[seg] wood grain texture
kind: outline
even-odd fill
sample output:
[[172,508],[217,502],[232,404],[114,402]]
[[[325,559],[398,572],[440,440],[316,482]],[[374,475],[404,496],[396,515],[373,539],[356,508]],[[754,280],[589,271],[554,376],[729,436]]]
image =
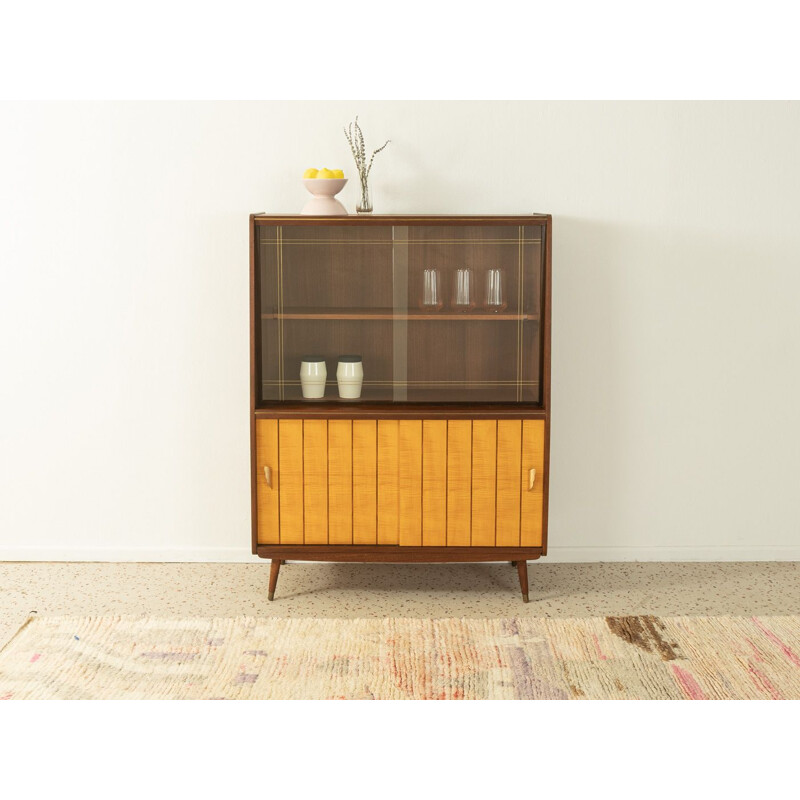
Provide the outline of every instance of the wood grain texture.
[[447,463],[447,546],[470,546],[471,542],[472,421],[452,420],[448,423]]
[[257,321],[255,242],[256,229],[254,223],[254,215],[250,215],[249,228],[249,264],[250,330],[249,343],[250,365],[250,452],[251,484],[251,550],[255,555],[261,533],[258,508],[259,497],[257,433],[256,429],[257,423],[254,413],[257,403],[256,391],[261,384],[261,377],[257,365],[256,332],[260,330],[260,317]]
[[328,544],[328,450],[327,445],[328,433],[326,420],[305,420],[303,426],[304,544]]
[[271,564],[268,588],[268,600],[270,601],[274,600],[274,596],[277,584],[280,568],[282,561],[281,559],[273,559]]
[[424,420],[422,442],[423,455],[422,460],[422,544],[427,547],[446,546],[447,539],[447,420]]
[[495,544],[499,547],[514,547],[520,545],[521,471],[521,443],[522,431],[521,420],[499,420],[497,426],[497,518]]
[[377,465],[378,476],[377,541],[378,545],[396,545],[399,541],[399,511],[398,470],[399,466],[398,448],[399,425],[397,420],[378,420],[378,442]]
[[[521,499],[521,521],[520,542],[521,546],[542,546],[544,484],[545,479],[544,468],[545,436],[545,425],[544,421],[524,420],[522,424]],[[529,490],[529,472],[532,467],[536,472],[533,489]]]
[[303,420],[279,420],[279,462],[280,488],[279,496],[280,516],[280,544],[303,544],[304,540],[303,463]]
[[545,272],[542,317],[542,356],[543,370],[542,374],[543,390],[541,399],[546,415],[544,467],[542,545],[543,554],[547,555],[548,539],[550,438],[551,432],[550,418],[551,406],[551,328],[552,306],[552,242],[553,230],[552,219],[549,215],[546,222],[545,261]]
[[422,546],[422,420],[400,420],[399,424],[399,544],[403,546]]
[[328,540],[331,545],[350,545],[353,540],[353,515],[352,422],[348,420],[329,420],[328,425],[328,519],[329,531]]
[[452,226],[456,229],[465,225],[470,226],[511,225],[515,226],[545,224],[552,218],[550,214],[510,215],[383,215],[377,214],[336,217],[332,222],[331,216],[308,216],[293,214],[287,215],[259,213],[251,215],[255,225],[279,225],[289,227],[308,227],[319,226],[328,227],[333,224],[344,227],[407,226]]
[[497,457],[497,420],[475,420],[473,424],[472,445],[472,529],[471,546],[476,547],[491,547],[495,546],[496,520],[496,479]]
[[533,404],[505,403],[485,403],[450,405],[442,403],[417,403],[409,404],[386,402],[329,400],[325,401],[292,401],[262,404],[255,412],[256,418],[276,418],[379,419],[474,419],[496,420],[502,418],[517,419],[529,418],[545,419],[546,413],[541,407]]
[[541,554],[541,548],[451,547],[434,547],[370,546],[357,545],[343,546],[259,545],[258,550],[259,557],[294,560],[368,562],[410,562],[431,563],[537,560]]
[[352,426],[353,490],[353,545],[375,545],[377,541],[377,423],[373,420],[354,420]]
[[[279,487],[280,475],[278,453],[278,420],[257,420],[256,425],[256,481],[258,536],[258,544],[279,544]],[[264,471],[265,465],[272,470],[272,487],[267,486]]]

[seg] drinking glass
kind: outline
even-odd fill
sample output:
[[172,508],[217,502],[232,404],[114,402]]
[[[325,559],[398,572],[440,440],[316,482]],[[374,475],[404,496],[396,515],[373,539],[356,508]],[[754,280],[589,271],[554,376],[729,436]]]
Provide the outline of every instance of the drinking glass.
[[507,299],[505,295],[505,285],[504,270],[496,268],[490,268],[486,274],[486,284],[485,309],[495,312],[501,312],[507,308]]
[[433,268],[423,269],[423,280],[422,291],[420,301],[420,309],[430,311],[439,311],[443,306],[443,301],[441,285],[441,274],[439,269]]
[[452,307],[456,310],[461,311],[468,311],[473,309],[476,305],[474,272],[471,268],[460,268],[455,271],[453,293]]

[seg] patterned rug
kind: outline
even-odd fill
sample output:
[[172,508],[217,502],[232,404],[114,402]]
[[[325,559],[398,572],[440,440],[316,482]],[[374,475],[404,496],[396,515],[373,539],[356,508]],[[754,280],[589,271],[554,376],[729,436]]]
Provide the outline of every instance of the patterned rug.
[[32,616],[0,652],[0,699],[774,699],[800,699],[800,617],[618,617],[579,619],[288,619],[164,619],[121,617],[74,618]]

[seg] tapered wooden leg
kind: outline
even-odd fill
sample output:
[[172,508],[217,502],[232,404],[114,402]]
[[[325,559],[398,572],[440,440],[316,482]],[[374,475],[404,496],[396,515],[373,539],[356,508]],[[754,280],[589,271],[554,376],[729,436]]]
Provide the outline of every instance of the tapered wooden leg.
[[270,601],[274,600],[274,595],[277,583],[280,568],[282,561],[279,559],[272,559],[271,562],[269,584],[268,600]]
[[527,561],[522,560],[517,562],[518,575],[524,603],[529,603],[528,586]]

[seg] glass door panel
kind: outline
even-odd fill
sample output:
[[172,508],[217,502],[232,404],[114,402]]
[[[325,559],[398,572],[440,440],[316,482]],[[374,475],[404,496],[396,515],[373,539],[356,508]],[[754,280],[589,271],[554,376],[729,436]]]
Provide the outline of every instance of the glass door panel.
[[395,229],[395,249],[407,249],[409,308],[425,306],[426,288],[434,269],[442,288],[442,306],[438,310],[429,306],[420,316],[410,315],[407,329],[406,400],[413,402],[539,402],[539,330],[542,264],[541,228],[537,227],[501,226],[429,226]]
[[361,355],[365,369],[362,400],[391,401],[392,363],[393,284],[392,280],[393,244],[391,227],[331,226],[288,226],[260,228],[259,244],[262,315],[262,401],[298,401],[303,399],[299,376],[301,360],[309,354],[325,358],[327,370],[326,400],[338,399],[336,372],[339,355]]
[[542,227],[449,225],[367,226],[322,226],[258,226],[257,231],[257,263],[260,297],[262,402],[302,401],[299,374],[302,357],[313,354],[325,359],[328,373],[325,400],[338,400],[336,372],[339,355],[361,355],[364,375],[361,400],[379,402],[540,402],[540,327],[544,246]]

